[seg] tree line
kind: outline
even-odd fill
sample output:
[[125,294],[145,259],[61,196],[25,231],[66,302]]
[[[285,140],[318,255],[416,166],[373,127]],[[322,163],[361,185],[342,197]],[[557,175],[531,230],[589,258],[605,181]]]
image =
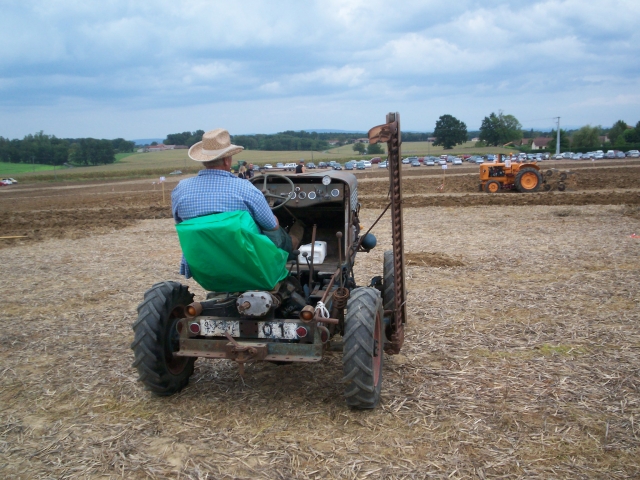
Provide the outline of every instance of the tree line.
[[[248,150],[262,150],[273,151],[277,150],[290,151],[321,151],[338,146],[354,143],[356,139],[365,136],[365,133],[293,131],[289,130],[273,134],[235,135],[231,136],[232,142],[243,147]],[[189,131],[167,135],[163,143],[167,145],[185,145],[189,147],[202,140],[203,130],[197,130],[193,132]],[[402,139],[407,142],[422,141],[427,141],[432,134],[428,132],[423,133],[415,132],[402,132]]]
[[90,165],[109,164],[115,162],[115,153],[126,153],[134,151],[135,146],[134,142],[119,138],[111,140],[88,138],[58,138],[52,135],[47,135],[40,131],[26,136],[22,139],[8,139],[0,136],[0,162],[16,163],[39,164],[58,166],[65,165],[86,166]]
[[[605,129],[600,126],[587,125],[575,130],[566,131],[560,128],[560,145],[563,150],[571,148],[577,150],[581,149],[585,151],[602,147],[624,149],[637,148],[640,143],[640,121],[633,127],[629,127],[623,120],[619,120],[610,129]],[[556,129],[548,133],[531,131],[523,132],[521,123],[512,115],[505,114],[501,111],[497,114],[493,112],[483,119],[478,135],[479,140],[476,146],[494,146],[505,145],[526,138],[534,138],[538,136],[551,137],[546,150],[555,151],[557,139]],[[433,135],[436,139],[433,144],[442,146],[446,149],[451,149],[455,145],[464,143],[470,139],[465,123],[446,113],[437,120]]]

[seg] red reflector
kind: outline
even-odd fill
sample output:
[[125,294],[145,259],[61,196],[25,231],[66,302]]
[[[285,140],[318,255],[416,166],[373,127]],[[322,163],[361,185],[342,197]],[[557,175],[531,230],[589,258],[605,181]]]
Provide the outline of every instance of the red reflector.
[[300,337],[306,337],[308,333],[307,329],[303,326],[301,326],[296,329],[297,336]]
[[197,323],[192,323],[189,325],[189,329],[192,334],[199,334],[200,332],[200,325]]
[[320,332],[320,338],[322,343],[326,343],[329,339],[329,332],[327,328],[325,327],[318,327]]

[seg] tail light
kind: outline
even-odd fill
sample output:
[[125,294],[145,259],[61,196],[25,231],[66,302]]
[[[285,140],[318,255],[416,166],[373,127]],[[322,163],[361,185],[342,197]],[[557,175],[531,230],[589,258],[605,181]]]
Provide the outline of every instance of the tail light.
[[199,323],[195,322],[189,324],[189,330],[192,334],[196,335],[200,333],[200,327]]
[[307,336],[308,332],[307,328],[303,326],[299,326],[296,330],[296,334],[297,334],[299,338],[303,338]]

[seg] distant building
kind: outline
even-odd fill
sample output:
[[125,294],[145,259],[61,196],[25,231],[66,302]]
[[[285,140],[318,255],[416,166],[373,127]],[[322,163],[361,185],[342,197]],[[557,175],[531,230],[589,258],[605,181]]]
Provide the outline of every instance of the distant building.
[[537,137],[532,140],[531,145],[531,150],[535,150],[546,149],[548,144],[551,140],[551,138],[549,137]]
[[365,137],[366,138],[359,138],[355,140],[355,143],[358,143],[369,144],[369,139]]

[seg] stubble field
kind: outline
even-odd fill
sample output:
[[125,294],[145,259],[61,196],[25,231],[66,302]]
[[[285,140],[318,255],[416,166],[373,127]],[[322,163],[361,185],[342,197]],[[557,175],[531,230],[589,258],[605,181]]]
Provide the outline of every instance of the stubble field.
[[[167,203],[172,183],[166,186],[164,206],[160,188],[148,181],[30,187],[26,185],[0,192],[1,235],[25,237],[0,240],[1,289],[0,380],[0,476],[7,478],[437,478],[550,478],[632,478],[640,476],[640,304],[640,224],[640,167],[632,163],[570,166],[575,173],[568,191],[528,195],[513,193],[492,195],[476,193],[477,176],[463,169],[445,179],[445,193],[436,193],[442,175],[406,169],[405,235],[409,323],[402,355],[385,357],[381,406],[372,412],[349,411],[341,395],[341,355],[332,352],[319,364],[250,364],[243,379],[232,362],[198,360],[190,385],[176,397],[152,398],[137,382],[129,347],[136,307],[149,285],[161,280],[183,281],[202,299],[203,289],[176,274],[180,251]],[[368,171],[359,183],[364,227],[370,225],[384,206],[388,181]],[[381,273],[382,253],[390,244],[388,216],[375,230],[380,246],[358,257],[356,268],[359,285]]]

